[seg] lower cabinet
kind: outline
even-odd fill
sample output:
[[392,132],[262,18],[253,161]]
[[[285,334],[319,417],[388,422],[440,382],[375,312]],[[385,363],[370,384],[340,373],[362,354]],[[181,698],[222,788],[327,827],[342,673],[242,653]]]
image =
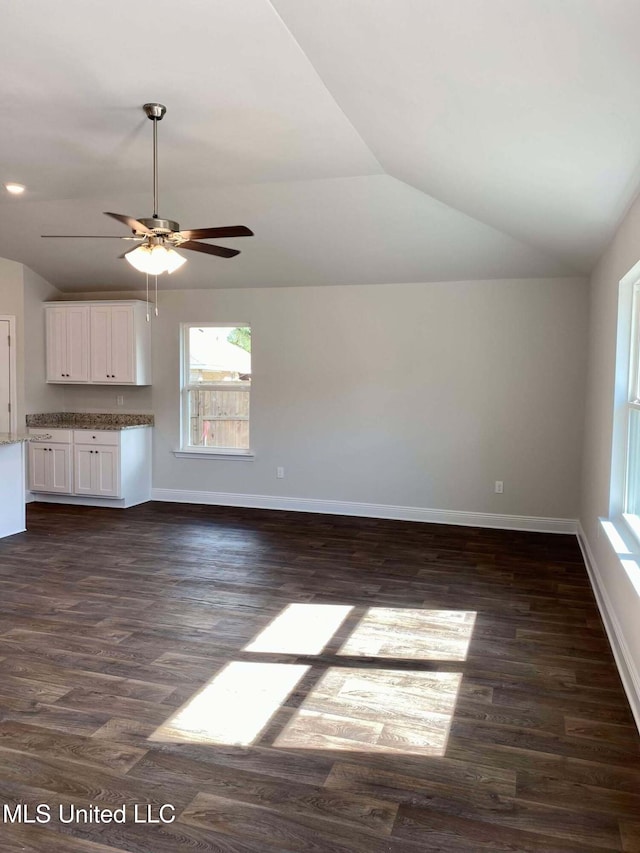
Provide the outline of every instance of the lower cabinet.
[[144,427],[122,430],[70,430],[35,428],[29,430],[32,439],[29,445],[29,487],[39,500],[61,502],[126,507],[149,500],[151,489],[151,430]]
[[75,445],[74,452],[74,493],[80,495],[93,495],[103,497],[120,497],[119,486],[119,449],[115,447],[95,447],[80,445]]
[[71,489],[71,449],[68,444],[56,443],[30,443],[29,448],[29,459],[30,487],[32,491],[36,491],[56,493],[69,493]]

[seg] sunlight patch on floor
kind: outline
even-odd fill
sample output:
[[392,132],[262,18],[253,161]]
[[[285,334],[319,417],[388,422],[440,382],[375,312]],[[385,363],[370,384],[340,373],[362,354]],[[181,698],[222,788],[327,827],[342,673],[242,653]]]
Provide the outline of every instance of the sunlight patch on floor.
[[303,665],[239,662],[231,662],[209,682],[184,706],[149,737],[151,741],[188,742],[248,746],[253,744],[309,668]]
[[311,655],[320,654],[326,645],[354,607],[346,605],[314,604],[293,603],[286,606],[280,614],[242,650],[247,652],[278,653],[301,655]]
[[426,672],[349,668],[330,668],[310,693],[274,742],[275,747],[395,753],[434,756],[444,756],[462,674],[446,672]]
[[476,617],[476,611],[385,608],[373,607],[368,610],[339,651],[339,655],[421,660],[442,660],[461,661],[466,659]]
[[[414,668],[418,661],[460,662],[466,659],[476,619],[476,611],[369,607],[356,625],[339,631],[355,607],[348,605],[290,603],[243,649],[243,653],[291,655],[291,663],[236,661],[228,664],[187,703],[156,730],[149,740],[237,746],[249,746],[258,742],[279,711],[278,726],[284,723],[272,745],[287,748],[399,753],[428,756],[444,756],[462,677],[462,672],[373,668],[370,660],[359,666],[327,666],[327,658],[332,655],[332,662],[350,664],[344,657],[411,661]],[[315,678],[317,668],[296,663],[296,656],[320,656],[316,682],[306,679],[303,702],[296,695],[293,707],[283,707],[307,672]],[[334,644],[345,638],[336,654]]]

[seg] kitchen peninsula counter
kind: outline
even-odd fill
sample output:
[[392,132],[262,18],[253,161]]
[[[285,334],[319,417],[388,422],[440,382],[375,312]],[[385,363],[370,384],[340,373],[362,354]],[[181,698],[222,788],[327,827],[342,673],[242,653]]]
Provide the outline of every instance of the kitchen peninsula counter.
[[26,529],[25,514],[25,455],[24,448],[29,439],[27,435],[11,433],[0,433],[0,538],[22,532]]

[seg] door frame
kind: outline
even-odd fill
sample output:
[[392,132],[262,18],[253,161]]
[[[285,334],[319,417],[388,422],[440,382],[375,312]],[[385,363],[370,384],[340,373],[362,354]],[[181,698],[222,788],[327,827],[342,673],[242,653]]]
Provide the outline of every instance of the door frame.
[[4,315],[0,314],[0,321],[8,321],[9,327],[10,344],[9,349],[9,388],[10,396],[9,400],[11,408],[9,423],[10,423],[10,433],[16,433],[17,429],[17,380],[16,357],[16,319],[15,315]]

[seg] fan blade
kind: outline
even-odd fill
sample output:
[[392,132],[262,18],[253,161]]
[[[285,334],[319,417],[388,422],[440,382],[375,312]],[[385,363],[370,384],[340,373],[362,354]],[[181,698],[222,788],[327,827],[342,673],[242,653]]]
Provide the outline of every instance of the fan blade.
[[230,258],[239,254],[239,251],[222,247],[199,243],[192,241],[188,241],[182,243],[176,247],[179,250],[186,249],[223,257]]
[[253,236],[253,232],[249,228],[240,225],[238,226],[216,227],[208,228],[185,230],[179,232],[180,236],[187,240],[199,240],[203,239],[248,236]]
[[109,212],[105,212],[105,214],[128,226],[133,232],[140,232],[144,234],[154,236],[154,232],[148,228],[144,224],[133,218],[125,215]]
[[124,237],[116,235],[41,235],[42,238],[80,238],[103,239],[137,239],[132,237]]

